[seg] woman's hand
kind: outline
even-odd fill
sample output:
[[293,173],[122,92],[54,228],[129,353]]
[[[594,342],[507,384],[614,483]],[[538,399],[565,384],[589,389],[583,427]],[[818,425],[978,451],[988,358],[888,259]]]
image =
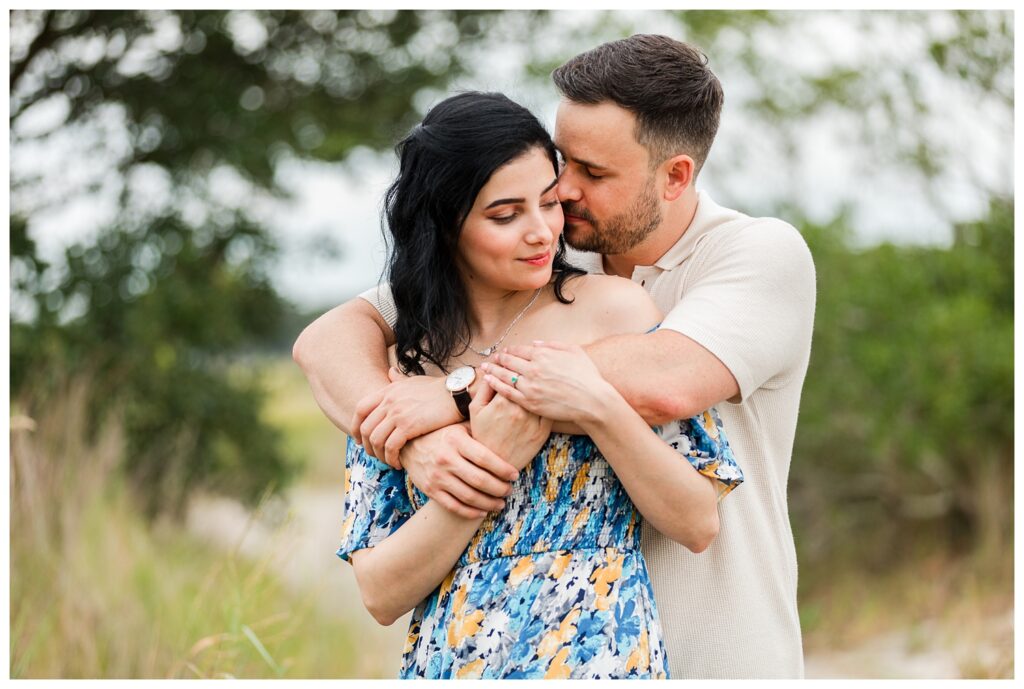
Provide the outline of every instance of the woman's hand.
[[539,451],[551,433],[552,420],[532,413],[504,397],[496,394],[493,388],[484,380],[474,396],[470,406],[470,425],[473,438],[504,459],[518,470],[522,470]]
[[581,425],[600,421],[603,417],[607,400],[618,398],[618,393],[601,375],[597,368],[580,346],[561,343],[536,341],[533,346],[511,346],[496,356],[496,363],[486,363],[481,366],[486,375],[484,379],[500,395],[533,413],[552,420],[572,422]]

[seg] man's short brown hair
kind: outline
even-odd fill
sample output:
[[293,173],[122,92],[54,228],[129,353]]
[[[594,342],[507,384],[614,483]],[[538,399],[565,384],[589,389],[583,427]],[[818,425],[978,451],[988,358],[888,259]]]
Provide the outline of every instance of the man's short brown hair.
[[627,38],[602,44],[569,60],[553,72],[553,79],[561,94],[573,102],[592,104],[610,101],[634,113],[637,118],[636,140],[649,151],[652,167],[671,157],[684,153],[691,156],[695,163],[695,177],[704,164],[718,128],[724,96],[719,80],[707,66],[707,56],[692,46],[662,35],[636,34]]

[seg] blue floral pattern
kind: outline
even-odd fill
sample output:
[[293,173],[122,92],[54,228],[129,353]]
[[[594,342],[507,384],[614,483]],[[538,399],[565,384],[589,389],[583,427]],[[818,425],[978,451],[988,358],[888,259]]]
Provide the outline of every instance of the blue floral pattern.
[[[553,434],[516,481],[502,511],[488,515],[445,581],[413,611],[400,676],[404,678],[666,678],[668,666],[648,572],[640,548],[640,515],[599,450],[587,436]],[[426,499],[398,472],[368,455],[349,439],[346,462],[346,514],[338,556],[347,560],[352,552],[375,545],[396,530]],[[743,480],[715,412],[658,429],[700,472],[717,477],[727,492]]]

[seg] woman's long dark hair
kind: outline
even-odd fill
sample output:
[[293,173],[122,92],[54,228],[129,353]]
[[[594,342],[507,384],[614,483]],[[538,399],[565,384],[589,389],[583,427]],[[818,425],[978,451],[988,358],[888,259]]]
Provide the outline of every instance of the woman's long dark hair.
[[[497,169],[536,147],[545,151],[557,171],[556,147],[541,123],[528,110],[498,93],[467,92],[450,97],[435,106],[412,132],[395,147],[400,161],[399,175],[386,192],[384,205],[391,246],[384,276],[389,281],[397,311],[396,337],[398,366],[406,373],[424,374],[423,361],[429,361],[446,371],[448,359],[462,353],[470,337],[467,295],[456,264],[457,248],[463,222],[474,204],[477,195]],[[564,237],[560,237],[553,261],[556,297],[563,303],[570,303],[561,293],[565,279],[584,272],[566,263]]]

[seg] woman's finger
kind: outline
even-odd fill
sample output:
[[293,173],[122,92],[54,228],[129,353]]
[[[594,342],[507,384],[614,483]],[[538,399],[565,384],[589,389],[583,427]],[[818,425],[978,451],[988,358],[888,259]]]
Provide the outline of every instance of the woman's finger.
[[[509,385],[513,384],[512,380],[515,376],[517,380],[524,375],[519,372],[506,368],[499,364],[495,363],[481,365],[481,368],[485,374],[488,374]],[[485,380],[488,378],[485,375]]]
[[495,392],[493,388],[483,379],[480,386],[474,395],[470,406],[474,408],[481,408],[485,406],[493,399]]
[[505,369],[521,374],[528,374],[533,368],[531,361],[517,356],[509,352],[504,352],[497,355],[497,363]]
[[503,349],[502,352],[519,358],[520,359],[528,361],[532,361],[535,354],[534,348],[529,345],[510,345]]
[[532,343],[538,347],[546,347],[552,349],[563,351],[573,351],[578,345],[571,344],[557,341],[544,341],[536,340]]
[[499,379],[493,375],[487,374],[484,379],[494,388],[496,393],[532,412],[527,402],[525,395],[519,390]]

